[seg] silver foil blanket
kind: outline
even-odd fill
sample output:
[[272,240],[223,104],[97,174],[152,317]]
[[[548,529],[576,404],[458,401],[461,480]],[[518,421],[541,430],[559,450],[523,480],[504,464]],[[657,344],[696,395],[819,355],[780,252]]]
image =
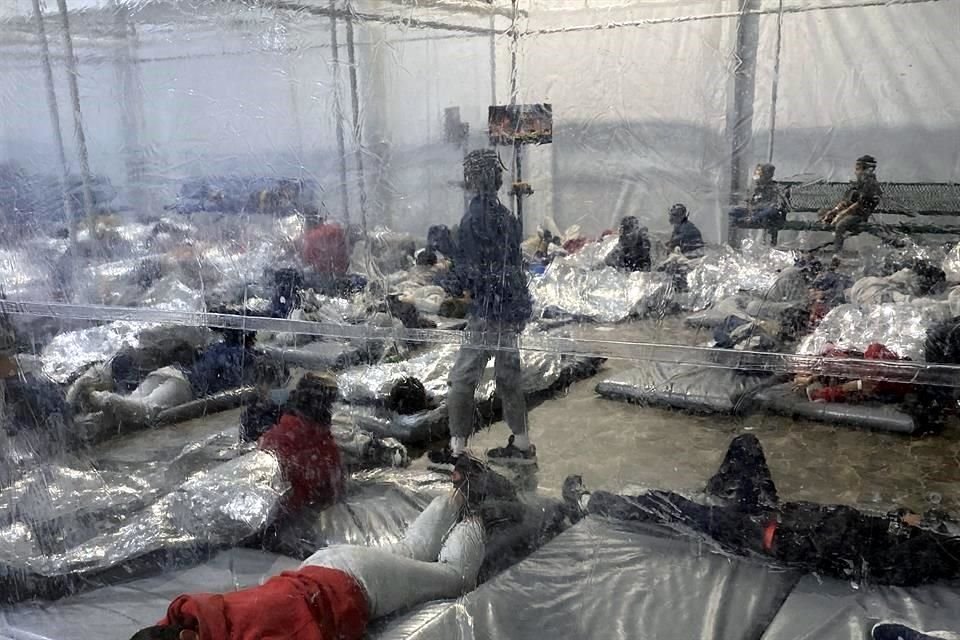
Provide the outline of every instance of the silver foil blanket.
[[726,298],[742,293],[751,293],[762,297],[776,282],[780,270],[794,264],[795,257],[792,252],[760,247],[745,243],[742,251],[738,252],[727,246],[711,246],[702,258],[690,262],[687,277],[688,292],[678,296],[678,301],[685,310],[698,311],[705,309]]
[[669,275],[661,273],[625,273],[609,267],[598,270],[586,271],[567,265],[564,261],[559,260],[551,264],[542,276],[533,280],[530,287],[537,315],[560,312],[579,318],[608,323],[621,322],[633,316],[645,316],[662,308],[670,294],[672,279]]
[[134,562],[153,553],[172,554],[179,550],[189,553],[201,549],[236,545],[260,531],[274,518],[282,496],[288,489],[275,456],[257,450],[193,475],[175,489],[145,508],[121,520],[119,525],[78,544],[59,549],[48,548],[49,538],[42,528],[28,521],[14,522],[0,533],[0,538],[13,543],[4,545],[0,559],[9,569],[22,570],[33,576],[49,577],[102,572]]
[[823,319],[814,331],[800,342],[796,353],[807,355],[820,355],[828,344],[862,351],[872,343],[881,343],[902,357],[917,361],[924,361],[924,346],[927,329],[935,323],[949,319],[951,315],[948,303],[929,300],[916,300],[910,303],[888,303],[862,308],[852,305],[841,305],[830,311]]
[[[415,377],[423,383],[429,398],[435,402],[443,401],[447,392],[447,380],[456,359],[459,347],[451,345],[446,345],[401,362],[355,367],[339,374],[338,381],[342,397],[347,403],[368,404],[383,400],[390,392],[394,383],[405,377]],[[562,355],[541,352],[523,351],[521,357],[524,392],[531,393],[546,389],[559,379],[562,373]],[[493,375],[494,362],[491,357],[475,396],[480,400],[488,400],[493,397],[495,386]]]
[[[677,305],[686,310],[701,311],[724,299],[740,293],[752,293],[762,296],[776,281],[780,270],[794,264],[794,253],[763,247],[745,241],[742,252],[726,246],[710,246],[702,257],[689,259],[677,253],[665,255],[651,273],[623,273],[604,266],[604,260],[615,247],[618,240],[614,237],[587,246],[577,254],[555,260],[541,277],[531,282],[531,291],[537,312],[557,311],[581,318],[604,322],[619,322],[631,317],[665,312],[670,306]],[[687,291],[682,292],[674,290],[672,273],[686,273]]]
[[90,365],[108,360],[124,347],[139,348],[148,346],[163,349],[168,342],[171,346],[184,344],[199,348],[207,345],[211,339],[211,332],[204,328],[197,327],[128,322],[123,321],[62,333],[55,336],[42,352],[43,372],[55,382],[65,384],[71,381]]

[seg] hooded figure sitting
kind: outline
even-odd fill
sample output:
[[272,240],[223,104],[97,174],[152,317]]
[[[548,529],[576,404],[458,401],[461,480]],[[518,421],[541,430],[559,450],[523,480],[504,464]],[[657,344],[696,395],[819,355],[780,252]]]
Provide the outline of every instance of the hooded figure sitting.
[[619,270],[634,271],[650,271],[651,265],[651,249],[646,227],[642,227],[635,216],[626,216],[621,221],[619,231],[619,240],[617,246],[606,258],[605,264]]

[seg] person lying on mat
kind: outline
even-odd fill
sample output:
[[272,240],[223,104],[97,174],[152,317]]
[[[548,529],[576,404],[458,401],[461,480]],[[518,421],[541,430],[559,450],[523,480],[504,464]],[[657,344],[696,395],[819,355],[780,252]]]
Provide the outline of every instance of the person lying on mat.
[[626,520],[660,523],[688,528],[711,537],[725,550],[740,554],[756,554],[787,566],[846,580],[852,579],[891,585],[913,585],[960,577],[960,536],[949,535],[942,520],[905,511],[898,511],[885,515],[867,514],[849,506],[780,501],[759,441],[751,434],[737,436],[730,445],[719,470],[706,484],[706,494],[725,503],[720,506],[701,504],[670,491],[653,490],[637,495],[623,496],[601,491],[587,492],[578,476],[569,476],[564,483],[563,495],[575,520],[586,513]]
[[[898,401],[914,390],[916,385],[865,378],[845,379],[819,375],[815,373],[804,373],[796,375],[794,381],[796,390],[804,394],[812,402],[848,402],[852,403],[870,399]],[[910,359],[902,358],[882,344],[874,343],[869,345],[863,353],[850,349],[841,349],[831,344],[826,345],[819,355],[828,358],[855,359],[886,361],[902,361]]]
[[252,383],[257,355],[253,350],[256,334],[239,330],[229,329],[223,331],[223,341],[215,344],[202,351],[191,366],[185,367],[174,365],[161,368],[152,372],[127,396],[110,391],[91,391],[86,402],[96,411],[103,411],[120,421],[145,422],[154,420],[161,411],[196,399],[205,397]]
[[642,227],[635,216],[626,216],[621,220],[619,230],[619,239],[617,245],[604,261],[606,265],[623,271],[651,271],[651,247],[646,227]]
[[452,478],[454,486],[449,494],[438,496],[410,525],[400,542],[376,548],[342,544],[319,550],[302,563],[299,570],[283,572],[259,586],[222,594],[185,594],[172,601],[163,619],[156,625],[138,631],[130,640],[240,640],[281,637],[290,640],[362,640],[370,621],[432,600],[454,598],[474,589],[485,552],[485,532],[481,520],[474,515],[479,502],[496,490],[497,480],[479,463],[463,456],[457,462]]

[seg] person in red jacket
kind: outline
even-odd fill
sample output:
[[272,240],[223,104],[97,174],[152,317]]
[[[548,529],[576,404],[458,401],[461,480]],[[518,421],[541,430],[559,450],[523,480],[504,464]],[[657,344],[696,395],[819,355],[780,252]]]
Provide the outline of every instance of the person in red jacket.
[[396,544],[375,548],[342,544],[321,549],[308,558],[297,571],[284,572],[259,586],[223,594],[198,593],[178,596],[169,606],[165,616],[157,625],[140,630],[130,640],[265,640],[271,638],[293,640],[363,640],[369,621],[434,599],[455,598],[474,588],[485,551],[483,526],[477,517],[460,520],[467,493],[474,502],[474,486],[488,482],[475,468],[465,472],[459,461],[453,476],[455,491],[436,497],[408,528],[403,538]]
[[318,275],[336,277],[346,276],[350,262],[350,245],[346,232],[342,226],[328,221],[317,212],[313,212],[307,218],[306,227],[303,238],[303,251],[302,256],[304,264],[314,270]]
[[[802,374],[795,377],[796,388],[804,391],[810,401],[823,403],[852,402],[863,399],[901,399],[917,387],[912,384],[862,378],[851,380],[835,379],[812,374]],[[847,358],[880,361],[907,361],[881,343],[871,343],[862,354],[851,350],[840,349],[828,344],[821,354],[824,358]]]
[[306,374],[288,398],[278,423],[260,437],[258,444],[260,449],[274,454],[280,463],[285,479],[291,484],[291,492],[285,501],[285,507],[293,512],[309,504],[328,504],[334,502],[344,492],[345,478],[341,457],[331,430],[332,406],[338,394],[337,381],[329,376]]

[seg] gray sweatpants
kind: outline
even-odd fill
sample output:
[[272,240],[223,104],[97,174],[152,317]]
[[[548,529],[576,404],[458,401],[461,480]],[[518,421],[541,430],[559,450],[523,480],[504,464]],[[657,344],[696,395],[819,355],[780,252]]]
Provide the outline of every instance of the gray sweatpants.
[[519,348],[519,327],[479,318],[470,318],[465,331],[466,341],[461,348],[448,379],[449,388],[447,400],[451,436],[466,438],[472,433],[475,404],[475,392],[491,355],[494,359],[496,391],[502,403],[504,419],[513,433],[519,435],[527,433],[527,409],[523,386],[521,363]]
[[847,236],[859,230],[860,227],[867,222],[869,216],[865,216],[858,214],[849,214],[838,218],[835,222],[835,234],[834,247],[836,251],[841,251],[844,245],[844,241]]
[[127,396],[110,392],[95,392],[91,394],[91,402],[96,408],[111,412],[117,417],[125,421],[141,422],[155,418],[160,411],[188,402],[195,399],[191,385],[182,372],[177,367],[169,366],[151,372],[143,382]]
[[350,545],[337,545],[318,550],[300,566],[320,566],[343,571],[354,577],[365,590],[372,619],[436,599],[456,598],[474,587],[485,552],[483,527],[477,520],[469,520],[456,524],[460,507],[450,495],[436,497],[408,528],[403,539],[394,544],[378,548]]

